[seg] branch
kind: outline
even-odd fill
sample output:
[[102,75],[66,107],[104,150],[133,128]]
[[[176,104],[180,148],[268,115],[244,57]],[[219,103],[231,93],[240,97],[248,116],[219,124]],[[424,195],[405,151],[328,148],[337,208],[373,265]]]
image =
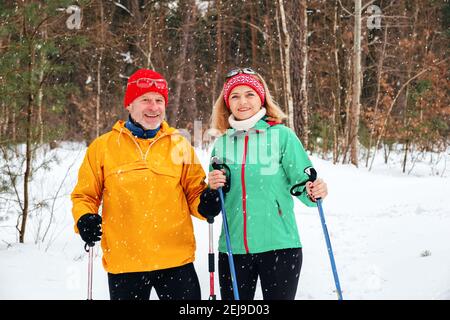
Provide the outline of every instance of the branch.
[[345,12],[351,16],[354,16],[354,14],[350,12],[350,11],[345,8],[341,2],[341,0],[338,0],[341,7]]
[[115,5],[121,8],[126,11],[126,12],[130,14],[130,16],[134,17],[134,15],[128,10],[130,9],[128,9],[123,5],[117,2],[114,2]]
[[264,30],[263,30],[259,27],[258,26],[247,21],[240,21],[242,22],[249,25],[249,26],[254,28],[258,31],[263,35],[264,39],[267,39],[268,37],[268,36]]
[[48,15],[46,18],[42,20],[34,30],[33,34],[31,36],[30,40],[34,40],[34,38],[36,35],[42,24],[48,20],[49,20],[50,17]]
[[14,175],[11,170],[7,159],[7,151],[2,147],[4,146],[0,146],[1,151],[2,151],[5,156],[5,164],[8,172],[7,173],[8,177],[9,177],[14,190],[16,196],[20,207],[23,212],[23,208],[19,193],[17,189],[17,184],[12,178]]

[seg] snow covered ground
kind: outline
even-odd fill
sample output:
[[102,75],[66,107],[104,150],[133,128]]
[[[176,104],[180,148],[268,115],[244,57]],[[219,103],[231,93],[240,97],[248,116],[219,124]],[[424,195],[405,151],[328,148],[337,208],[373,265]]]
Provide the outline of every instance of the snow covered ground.
[[[430,166],[426,158],[417,161],[410,175],[402,174],[400,168],[401,155],[395,155],[387,166],[383,162],[381,158],[375,160],[374,169],[370,172],[365,168],[357,169],[349,165],[334,165],[315,156],[311,158],[320,176],[328,183],[329,195],[323,205],[343,292],[344,299],[450,299],[450,165],[446,168],[444,158],[438,165]],[[86,299],[87,256],[84,252],[82,240],[73,231],[70,194],[76,182],[78,169],[84,155],[85,147],[79,144],[65,143],[55,151],[60,161],[53,164],[50,171],[42,171],[35,176],[31,190],[33,198],[57,198],[50,205],[34,212],[28,223],[26,244],[18,244],[15,228],[17,214],[13,212],[13,202],[2,199],[0,205],[0,299]],[[335,299],[334,284],[328,256],[317,209],[306,207],[296,200],[296,215],[302,241],[304,258],[297,295],[297,299]],[[200,279],[203,299],[207,299],[209,292],[209,275],[207,265],[208,239],[208,227],[205,222],[194,219],[197,248],[195,265]],[[101,250],[97,247],[94,269],[93,299],[109,299],[106,273],[101,264]],[[205,168],[210,156],[206,151],[196,150]],[[215,247],[220,231],[220,223],[215,223]],[[261,300],[262,296],[258,287],[256,297]],[[48,221],[52,207],[54,214]],[[158,299],[153,291],[151,298]],[[218,282],[216,278],[216,290],[218,295]],[[448,152],[445,159],[450,160]]]

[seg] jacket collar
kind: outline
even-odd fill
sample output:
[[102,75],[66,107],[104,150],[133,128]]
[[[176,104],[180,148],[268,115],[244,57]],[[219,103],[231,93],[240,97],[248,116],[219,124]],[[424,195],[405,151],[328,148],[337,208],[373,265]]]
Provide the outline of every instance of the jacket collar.
[[[178,132],[179,131],[174,128],[169,126],[169,125],[166,121],[162,121],[161,125],[159,130],[154,138],[157,138],[162,135],[171,135]],[[125,121],[121,120],[119,120],[114,124],[113,129],[113,131],[124,132],[125,132],[131,136],[134,134],[129,130],[129,129],[125,127]]]
[[154,138],[160,129],[160,125],[158,128],[154,129],[146,129],[141,125],[138,123],[129,115],[129,117],[125,124],[125,127],[130,130],[133,135],[139,138],[145,139],[149,139]]
[[242,130],[238,130],[231,128],[227,129],[226,133],[225,134],[230,137],[232,137],[245,136],[248,132],[249,134],[256,133],[264,133],[270,126],[267,122],[262,119],[256,123],[254,127],[253,127],[247,131]]
[[245,130],[247,131],[255,126],[255,124],[265,116],[266,112],[266,108],[262,107],[258,112],[249,118],[244,120],[237,120],[232,113],[229,117],[228,121],[231,127],[237,130]]

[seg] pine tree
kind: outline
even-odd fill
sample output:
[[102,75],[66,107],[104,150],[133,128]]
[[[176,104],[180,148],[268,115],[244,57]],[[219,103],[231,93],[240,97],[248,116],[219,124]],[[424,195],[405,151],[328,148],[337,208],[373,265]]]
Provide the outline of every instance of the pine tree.
[[[1,18],[0,35],[3,44],[0,62],[0,89],[1,105],[8,106],[3,110],[17,116],[17,120],[12,123],[13,129],[8,123],[1,142],[1,148],[5,164],[3,170],[11,183],[11,188],[14,189],[20,211],[17,228],[19,235],[19,241],[23,244],[25,237],[26,224],[30,208],[29,183],[35,169],[34,154],[39,145],[40,136],[47,140],[52,136],[53,130],[59,130],[58,125],[49,121],[44,121],[40,124],[36,115],[39,108],[45,106],[43,113],[49,114],[60,112],[65,104],[67,94],[75,91],[68,76],[74,67],[64,59],[69,59],[70,51],[82,44],[82,39],[69,35],[69,32],[62,32],[67,16],[65,12],[57,9],[70,7],[71,1],[51,0],[44,3],[40,1],[15,1],[1,6],[0,10]],[[17,191],[19,182],[23,185],[21,194]],[[18,132],[12,137],[8,132]],[[16,151],[15,155],[11,155],[11,150]],[[17,166],[16,163],[23,163],[23,166]]]

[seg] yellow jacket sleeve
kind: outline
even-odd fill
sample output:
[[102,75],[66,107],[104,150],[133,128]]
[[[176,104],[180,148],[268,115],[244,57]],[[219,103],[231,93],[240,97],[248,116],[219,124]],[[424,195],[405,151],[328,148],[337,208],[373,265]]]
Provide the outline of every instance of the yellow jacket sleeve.
[[201,165],[199,160],[196,155],[193,147],[189,144],[186,149],[188,154],[183,165],[181,180],[181,184],[183,188],[189,207],[191,215],[192,215],[200,219],[205,220],[203,216],[199,214],[198,209],[197,210],[200,200],[200,196],[204,189],[205,190],[207,186],[205,182],[206,175]]
[[75,224],[75,232],[78,233],[78,229],[76,226],[78,219],[83,215],[87,213],[97,213],[102,200],[103,184],[103,169],[101,153],[101,141],[97,138],[88,148],[85,157],[79,170],[77,183],[71,195],[72,205],[73,203],[72,212]]

